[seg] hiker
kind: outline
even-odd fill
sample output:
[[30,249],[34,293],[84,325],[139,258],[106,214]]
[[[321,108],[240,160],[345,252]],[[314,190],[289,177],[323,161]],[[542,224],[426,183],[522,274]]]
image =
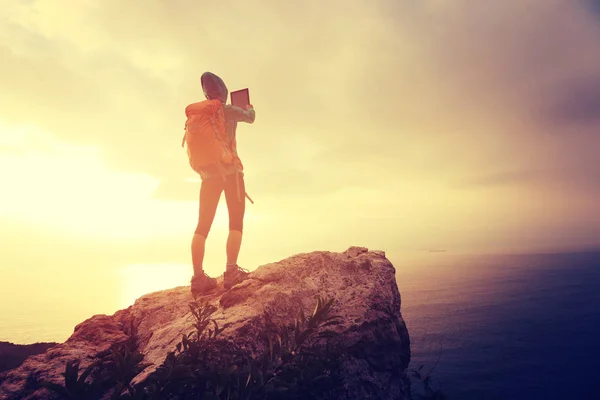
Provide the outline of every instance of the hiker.
[[[210,165],[197,168],[201,178],[201,183],[199,199],[199,220],[192,239],[191,250],[194,275],[191,280],[191,291],[193,295],[209,292],[217,286],[217,280],[209,276],[204,272],[203,265],[206,239],[209,233],[222,192],[224,192],[229,216],[229,233],[226,245],[227,260],[224,275],[224,288],[228,289],[246,279],[249,275],[249,271],[238,266],[237,262],[242,240],[246,195],[242,162],[237,154],[236,131],[238,122],[254,123],[255,113],[253,106],[249,103],[244,109],[227,104],[228,90],[222,79],[211,72],[205,72],[200,79],[206,100],[220,100],[224,117],[225,130],[225,139],[230,155]],[[214,120],[211,120],[212,126],[216,130]]]

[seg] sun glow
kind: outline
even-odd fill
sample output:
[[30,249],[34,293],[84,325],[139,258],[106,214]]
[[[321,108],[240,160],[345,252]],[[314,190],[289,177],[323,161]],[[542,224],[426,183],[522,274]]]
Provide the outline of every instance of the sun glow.
[[125,308],[131,305],[140,297],[146,294],[154,292],[173,288],[179,286],[189,285],[189,282],[191,274],[190,265],[184,264],[133,264],[123,267],[120,271],[122,278],[122,289],[119,307]]
[[106,165],[98,148],[72,145],[58,141],[51,135],[31,127],[11,128],[0,126],[0,170],[4,171],[0,177],[0,186],[2,193],[0,200],[0,217],[58,230],[62,233],[116,238],[141,237],[170,235],[188,232],[190,228],[190,216],[197,215],[197,205],[195,201],[183,202],[168,201],[151,198],[160,181],[147,175],[118,172]]

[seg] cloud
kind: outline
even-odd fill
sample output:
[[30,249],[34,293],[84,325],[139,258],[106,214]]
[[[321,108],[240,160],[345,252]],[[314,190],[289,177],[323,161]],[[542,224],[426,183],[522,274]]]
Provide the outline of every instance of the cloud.
[[395,2],[395,13],[388,17],[397,20],[396,31],[410,38],[412,55],[417,57],[401,64],[407,51],[397,53],[395,46],[390,46],[390,60],[381,66],[387,74],[396,72],[396,81],[386,78],[393,88],[403,86],[406,73],[399,66],[416,64],[421,68],[410,75],[411,79],[421,77],[431,85],[419,82],[424,90],[425,102],[417,102],[415,106],[422,107],[429,103],[434,116],[442,105],[460,113],[459,119],[481,117],[514,120],[529,117],[532,113],[537,114],[558,95],[566,82],[584,77],[595,77],[600,61],[595,50],[600,26],[597,19],[586,10],[582,2],[570,2],[563,0],[551,0],[543,2],[523,2],[511,0],[500,2],[471,2],[459,0],[452,2],[429,1],[415,2]]
[[[598,129],[598,73],[600,58],[597,52],[600,22],[595,14],[586,9],[586,2],[570,2],[562,0],[551,0],[543,2],[472,2],[464,1],[446,2],[426,1],[408,6],[405,2],[396,4],[406,13],[393,15],[404,23],[402,28],[421,48],[421,61],[428,60],[426,74],[438,88],[427,87],[426,92],[438,95],[439,101],[417,102],[415,108],[421,108],[422,115],[407,116],[402,124],[411,127],[409,131],[413,136],[425,135],[436,150],[426,151],[425,159],[434,160],[433,154],[437,153],[455,173],[446,176],[454,182],[465,180],[482,183],[529,183],[538,186],[559,184],[577,190],[573,195],[599,191],[600,184],[595,153],[600,150],[600,143],[594,136]],[[399,149],[408,141],[399,128],[382,138],[388,151]],[[387,116],[388,121],[397,121],[391,111]],[[411,142],[418,143],[418,139],[412,137]]]
[[597,180],[600,179],[600,168],[594,168],[586,169],[582,168],[576,169],[566,170],[559,167],[548,167],[547,169],[533,170],[522,169],[499,171],[494,173],[474,174],[470,177],[465,179],[454,187],[471,188],[510,187],[517,187],[535,189],[563,191],[567,190],[596,196],[600,195],[600,185],[597,184]]
[[[185,171],[169,162],[172,155],[177,154],[185,104],[198,99],[200,92],[198,78],[203,70],[214,70],[224,77],[231,89],[248,86],[258,111],[256,142],[269,142],[277,135],[285,137],[298,132],[314,137],[325,129],[347,131],[365,115],[346,112],[360,107],[347,92],[353,92],[354,72],[367,69],[369,38],[363,35],[363,29],[371,28],[377,33],[376,11],[337,2],[328,5],[265,7],[268,2],[256,3],[251,7],[233,5],[229,8],[205,6],[166,5],[157,1],[123,4],[115,2],[67,4],[72,13],[61,19],[61,24],[53,23],[62,13],[57,2],[39,1],[28,5],[14,4],[6,12],[6,23],[0,33],[9,45],[2,50],[2,75],[11,77],[10,84],[0,101],[3,106],[3,119],[12,123],[33,122],[67,140],[100,147],[109,163],[116,168],[148,173],[162,179],[174,179]],[[317,138],[325,144],[337,141],[335,135],[327,134]]]
[[[69,3],[43,0],[7,5],[0,24],[0,71],[6,78],[6,89],[0,93],[0,119],[15,126],[26,120],[70,143],[97,147],[106,165],[117,171],[146,175],[159,182],[153,200],[197,201],[197,184],[185,180],[195,177],[180,146],[185,105],[200,98],[199,75],[207,69],[222,75],[231,90],[248,87],[257,111],[256,123],[238,127],[240,153],[246,166],[248,190],[255,198],[281,196],[301,202],[319,198],[326,204],[335,204],[343,191],[360,189],[397,199],[400,192],[432,193],[444,197],[437,189],[472,191],[501,187],[569,188],[573,200],[596,192],[598,168],[593,158],[599,142],[590,135],[597,127],[595,81],[600,60],[596,55],[599,19],[580,3],[555,0],[542,2],[384,1],[282,3],[275,5],[266,0],[228,5],[154,1],[123,3],[119,1]],[[423,211],[416,200],[410,209]]]
[[[600,73],[592,79],[579,79],[566,85],[553,107],[548,107],[548,119],[567,127],[586,128],[596,128],[600,123]],[[597,133],[597,129],[592,129]]]

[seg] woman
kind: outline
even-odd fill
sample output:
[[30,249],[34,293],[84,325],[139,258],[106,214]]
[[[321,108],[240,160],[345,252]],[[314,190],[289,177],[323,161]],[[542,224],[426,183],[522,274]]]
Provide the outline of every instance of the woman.
[[218,99],[223,103],[225,119],[227,139],[234,156],[231,164],[218,163],[204,169],[200,174],[202,182],[200,190],[199,217],[197,226],[193,236],[191,248],[194,273],[191,282],[191,290],[193,295],[208,293],[217,286],[216,279],[209,276],[203,271],[203,262],[205,250],[205,243],[213,221],[222,192],[224,191],[229,215],[229,232],[226,248],[227,259],[224,277],[224,288],[228,289],[248,278],[249,272],[237,265],[237,261],[242,241],[246,194],[243,171],[243,166],[237,152],[236,131],[238,122],[254,123],[255,117],[255,112],[252,105],[247,105],[245,110],[231,105],[226,104],[228,95],[228,89],[221,78],[210,72],[205,72],[201,78],[202,87],[206,98],[210,100]]

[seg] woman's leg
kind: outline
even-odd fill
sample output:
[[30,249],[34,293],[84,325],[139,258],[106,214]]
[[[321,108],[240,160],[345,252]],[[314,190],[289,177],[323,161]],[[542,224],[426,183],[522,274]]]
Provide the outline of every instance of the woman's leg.
[[203,262],[205,250],[205,243],[217,210],[218,203],[223,189],[223,181],[218,177],[204,179],[201,183],[199,205],[199,216],[197,226],[193,236],[191,247],[192,260],[194,272],[194,276],[199,276],[203,274]]
[[243,221],[245,213],[245,186],[243,174],[241,173],[237,175],[238,182],[236,182],[236,174],[229,175],[226,181],[224,190],[228,209],[229,219],[229,233],[226,246],[227,262],[227,267],[236,266],[241,246],[243,233]]

